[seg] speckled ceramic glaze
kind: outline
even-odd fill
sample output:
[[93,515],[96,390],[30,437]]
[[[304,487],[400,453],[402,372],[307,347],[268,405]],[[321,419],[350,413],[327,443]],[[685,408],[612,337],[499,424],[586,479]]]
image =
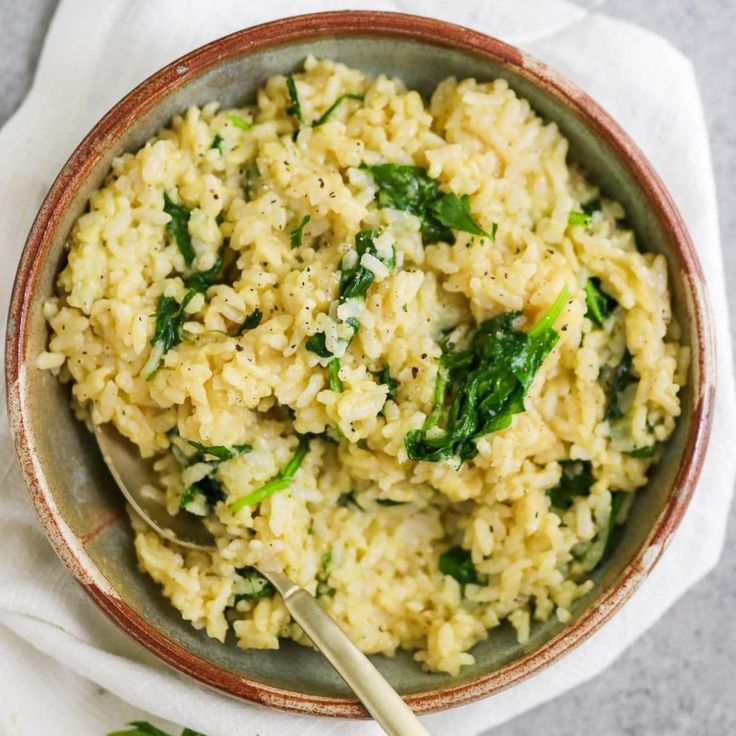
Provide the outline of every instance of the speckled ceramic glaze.
[[651,570],[681,519],[696,485],[709,435],[715,381],[714,346],[708,303],[701,271],[687,231],[664,186],[633,142],[592,100],[552,70],[514,48],[469,29],[415,16],[369,12],[337,12],[292,18],[241,31],[196,50],[156,73],[115,106],[80,144],[56,179],[33,225],[21,259],[10,308],[6,354],[8,403],[17,451],[30,494],[48,536],[62,560],[103,612],[138,642],[177,669],[227,693],[280,708],[336,716],[362,716],[365,712],[320,654],[287,641],[279,651],[242,651],[229,639],[224,646],[184,622],[150,579],[138,571],[122,499],[102,461],[93,438],[71,413],[68,391],[49,373],[36,370],[33,362],[48,340],[40,305],[52,294],[55,277],[65,261],[64,244],[74,220],[84,211],[89,195],[101,183],[115,154],[136,149],[184,108],[217,99],[227,106],[252,101],[257,89],[269,76],[298,69],[308,54],[337,59],[372,74],[398,75],[410,86],[428,94],[443,77],[503,78],[545,118],[556,122],[571,144],[571,156],[585,166],[592,180],[623,205],[643,247],[668,257],[675,311],[694,356],[691,375],[683,397],[683,415],[661,463],[652,471],[650,484],[639,492],[621,539],[612,556],[595,572],[596,588],[575,604],[573,620],[564,627],[554,621],[535,627],[527,645],[518,645],[509,626],[500,627],[472,650],[477,662],[456,676],[424,673],[406,652],[393,659],[373,657],[378,667],[418,712],[438,710],[486,696],[535,673],[589,636],[619,608]]

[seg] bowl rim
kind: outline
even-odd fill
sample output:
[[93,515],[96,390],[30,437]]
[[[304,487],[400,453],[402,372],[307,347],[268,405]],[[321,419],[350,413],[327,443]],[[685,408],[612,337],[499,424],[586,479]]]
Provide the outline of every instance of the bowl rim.
[[118,596],[88,556],[83,546],[120,515],[113,515],[83,540],[75,537],[57,510],[37,454],[25,404],[29,313],[45,259],[63,215],[93,166],[118,140],[139,115],[155,106],[163,97],[220,63],[267,49],[326,36],[373,36],[408,39],[454,50],[496,63],[540,87],[570,108],[584,125],[606,141],[618,158],[638,179],[672,246],[671,254],[684,276],[698,348],[691,426],[666,507],[662,510],[645,543],[620,574],[615,584],[574,622],[532,652],[474,680],[404,695],[405,700],[417,713],[427,713],[465,704],[495,693],[532,676],[591,636],[624,604],[655,565],[682,518],[695,489],[710,434],[716,382],[715,344],[710,306],[703,274],[691,239],[682,218],[666,188],[647,159],[621,127],[583,91],[549,67],[511,45],[477,31],[437,19],[401,13],[374,11],[334,11],[289,17],[244,29],[213,41],[173,61],[138,85],[105,115],[75,149],[53,183],[35,219],[22,252],[9,307],[5,357],[8,414],[15,448],[28,490],[45,531],[56,552],[98,607],[122,630],[173,668],[219,691],[276,708],[316,715],[354,718],[368,715],[355,698],[327,697],[270,686],[224,670],[199,657],[164,636]]

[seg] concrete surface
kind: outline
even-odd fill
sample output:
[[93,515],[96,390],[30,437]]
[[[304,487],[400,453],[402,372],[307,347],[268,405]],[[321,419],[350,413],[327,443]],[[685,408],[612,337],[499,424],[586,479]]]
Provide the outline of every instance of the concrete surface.
[[[736,629],[733,618],[736,607],[736,507],[731,510],[728,540],[718,569],[680,600],[649,633],[598,678],[494,730],[491,736],[665,736],[730,736],[736,733]],[[727,283],[736,286],[736,190],[732,178],[736,168],[736,66],[728,53],[736,46],[736,4],[735,0],[609,0],[598,5],[598,11],[637,23],[666,37],[693,61],[700,86],[714,154]],[[57,0],[0,0],[0,125],[12,114],[30,85],[43,38]],[[732,335],[736,324],[736,297],[730,293]]]

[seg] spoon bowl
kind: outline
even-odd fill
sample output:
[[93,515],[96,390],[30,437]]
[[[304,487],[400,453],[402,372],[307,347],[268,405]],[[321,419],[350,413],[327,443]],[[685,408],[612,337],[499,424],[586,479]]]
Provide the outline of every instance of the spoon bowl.
[[[430,736],[413,712],[370,661],[321,607],[313,596],[290,580],[282,571],[256,566],[257,571],[267,577],[281,596],[288,611],[362,702],[366,709],[390,736]],[[175,515],[170,514],[156,491],[157,479],[153,458],[143,458],[135,444],[123,437],[110,422],[95,427],[95,435],[104,460],[119,488],[134,510],[147,525],[168,541],[187,548],[208,551],[216,550],[214,537],[206,528],[202,519],[181,510]]]

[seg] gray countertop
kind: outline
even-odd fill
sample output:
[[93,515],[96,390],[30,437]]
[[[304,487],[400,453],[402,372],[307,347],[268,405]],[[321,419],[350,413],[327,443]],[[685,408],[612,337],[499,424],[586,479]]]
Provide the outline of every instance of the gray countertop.
[[[736,733],[736,630],[733,612],[736,608],[736,507],[731,509],[727,544],[717,569],[681,599],[658,623],[602,675],[556,699],[494,730],[492,736],[567,736],[583,733],[593,736],[729,736]],[[736,193],[731,179],[736,169],[736,68],[728,54],[736,45],[736,2],[732,0],[608,0],[598,7],[601,12],[637,23],[666,37],[693,61],[702,94],[712,147],[717,185],[727,284],[736,284]],[[56,0],[0,0],[0,126],[12,114],[28,89]],[[736,297],[729,293],[732,328],[736,323]]]

